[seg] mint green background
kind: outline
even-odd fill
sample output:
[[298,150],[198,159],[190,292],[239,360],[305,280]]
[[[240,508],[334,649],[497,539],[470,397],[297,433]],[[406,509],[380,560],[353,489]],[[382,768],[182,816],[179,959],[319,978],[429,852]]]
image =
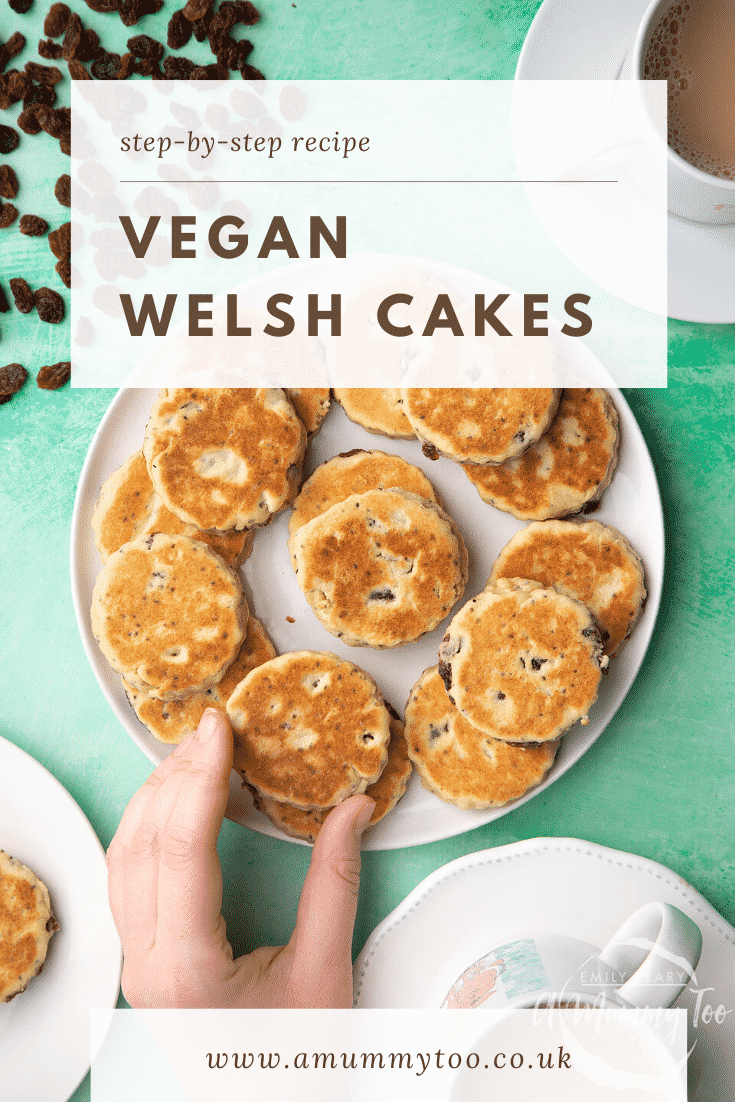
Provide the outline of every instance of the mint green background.
[[[626,392],[654,459],[665,507],[668,562],[659,622],[642,671],[614,721],[582,761],[539,797],[494,823],[444,842],[390,853],[366,853],[354,949],[422,878],[447,861],[473,851],[536,836],[574,836],[649,857],[671,867],[699,890],[731,923],[735,923],[735,882],[732,622],[735,587],[731,547],[735,521],[733,474],[735,327],[669,323],[669,390]],[[0,409],[0,514],[3,518],[0,641],[0,732],[43,763],[77,799],[106,847],[129,798],[149,773],[149,763],[116,722],[86,662],[73,615],[68,564],[70,522],[77,480],[90,440],[110,400],[112,391],[39,392],[31,379],[22,393]],[[263,22],[248,33],[257,46],[252,59],[271,78],[511,78],[523,38],[539,3],[522,0],[458,0],[450,6],[434,0],[354,0],[346,7],[331,0],[262,0]],[[251,833],[227,822],[219,846],[225,872],[225,913],[235,953],[289,938],[308,858],[306,849]],[[66,219],[50,188],[69,162],[44,134],[23,141],[11,158],[21,182],[21,210],[44,215],[54,228]],[[13,312],[0,316],[0,362],[20,361],[33,377],[40,365],[68,358],[68,331]],[[45,282],[67,294],[57,281],[45,240],[23,239],[16,227],[0,232],[0,283],[22,272],[35,287]],[[121,51],[130,32],[165,36],[165,18],[148,18],[131,31],[75,2],[85,24],[97,28],[106,46]],[[14,64],[33,58],[44,12],[38,0],[27,16],[15,16],[5,4],[0,14],[0,38],[20,26],[31,44]],[[88,1077],[73,1097],[75,1102],[89,1100]],[[208,56],[196,43],[184,51],[190,56]],[[67,77],[59,88],[68,103]]]

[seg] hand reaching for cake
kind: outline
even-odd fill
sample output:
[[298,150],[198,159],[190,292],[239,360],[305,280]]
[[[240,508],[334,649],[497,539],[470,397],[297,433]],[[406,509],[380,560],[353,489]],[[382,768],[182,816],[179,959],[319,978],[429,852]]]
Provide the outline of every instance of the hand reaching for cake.
[[227,1008],[250,1007],[289,1008],[335,1008],[352,1006],[351,940],[357,904],[360,863],[360,837],[375,804],[366,796],[352,796],[330,813],[319,833],[301,895],[295,930],[287,946],[262,948],[234,960],[221,913],[222,879],[216,844],[225,811],[232,758],[232,735],[226,716],[212,708],[204,714],[198,728],[155,771],[130,802],[108,852],[110,906],[124,951],[122,990],[132,1006],[139,1008]]

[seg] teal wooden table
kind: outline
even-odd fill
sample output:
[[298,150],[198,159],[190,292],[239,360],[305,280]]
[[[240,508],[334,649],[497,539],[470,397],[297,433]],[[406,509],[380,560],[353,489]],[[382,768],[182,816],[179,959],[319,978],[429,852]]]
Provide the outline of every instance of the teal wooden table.
[[[662,605],[651,647],[630,694],[603,736],[576,766],[538,798],[479,830],[432,845],[365,855],[354,949],[359,949],[374,926],[430,871],[462,854],[536,836],[573,836],[639,854],[666,864],[695,886],[726,919],[735,924],[734,764],[732,630],[735,590],[732,545],[735,517],[733,466],[735,327],[669,323],[669,388],[626,393],[653,456],[665,508],[668,557]],[[76,484],[90,440],[113,394],[109,391],[40,392],[31,379],[23,391],[0,410],[0,491],[3,515],[0,654],[1,733],[45,765],[77,799],[106,847],[129,798],[150,772],[150,764],[116,722],[87,664],[75,624],[69,582],[69,532]],[[255,63],[271,78],[511,78],[520,46],[539,3],[526,0],[460,0],[449,7],[434,0],[377,0],[351,3],[262,0],[263,22],[252,30]],[[235,953],[289,938],[309,854],[303,847],[253,834],[227,821],[218,844],[225,872],[225,915]],[[40,365],[68,358],[68,331],[13,312],[0,316],[0,363],[23,362],[33,377]],[[66,214],[54,201],[50,186],[69,164],[52,142],[27,137],[9,158],[22,180],[27,207],[57,227]],[[33,285],[50,282],[46,240],[22,237],[13,230],[0,232],[0,283],[22,271]],[[16,16],[5,6],[0,15],[0,38],[19,26],[31,44],[17,61],[34,57],[44,12],[38,0],[26,15]],[[108,48],[121,48],[130,33],[117,20],[97,15],[75,1],[85,24],[97,28]],[[136,29],[162,37],[169,12],[149,18]],[[89,1100],[88,1078],[73,1096],[75,1102]]]

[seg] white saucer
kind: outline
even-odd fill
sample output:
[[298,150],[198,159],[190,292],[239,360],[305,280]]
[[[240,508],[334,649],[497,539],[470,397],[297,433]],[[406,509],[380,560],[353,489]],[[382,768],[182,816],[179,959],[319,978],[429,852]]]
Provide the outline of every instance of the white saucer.
[[4,1102],[66,1102],[90,1068],[90,1010],[115,1008],[119,989],[122,961],[120,945],[108,905],[105,853],[89,821],[64,787],[36,761],[8,740],[0,738],[0,847],[30,867],[46,883],[60,928],[51,940],[42,973],[32,981],[27,990],[7,1004],[0,1004],[0,1099]]
[[[425,879],[372,933],[355,963],[355,1006],[362,1008],[438,1008],[457,977],[492,946],[531,934],[557,934],[575,938],[600,948],[630,914],[644,904],[659,899],[677,906],[697,923],[703,934],[702,955],[693,981],[675,1005],[688,1009],[691,1039],[689,1102],[722,1102],[735,1096],[735,930],[711,908],[699,894],[671,870],[649,860],[576,839],[549,838],[529,840],[474,853],[448,863]],[[725,1009],[724,1023],[702,1013],[705,1004]],[[697,1027],[693,1026],[698,998],[700,1003]]]
[[[544,0],[529,30],[519,57],[515,75],[517,79],[598,79],[613,80],[619,77],[625,57],[634,39],[636,29],[648,5],[647,0]],[[702,225],[668,215],[668,315],[685,321],[729,324],[735,322],[735,225],[726,226]]]

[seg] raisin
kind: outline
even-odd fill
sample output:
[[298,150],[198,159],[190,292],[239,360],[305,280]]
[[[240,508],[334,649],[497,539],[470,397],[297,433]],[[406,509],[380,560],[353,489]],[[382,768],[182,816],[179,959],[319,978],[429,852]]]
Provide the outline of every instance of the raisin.
[[120,292],[117,286],[110,284],[102,284],[94,288],[92,296],[92,300],[97,309],[111,317],[123,317],[123,312],[120,300]]
[[89,319],[85,316],[81,316],[78,321],[74,338],[74,344],[80,347],[85,347],[89,345],[94,337],[94,329]]
[[[56,101],[57,97],[54,86],[50,85],[42,85],[34,84],[28,81],[29,89],[27,93],[22,96],[25,107],[31,104],[43,104],[51,107]],[[27,75],[23,74],[24,78]]]
[[83,62],[87,62],[104,56],[105,50],[101,47],[99,37],[93,29],[87,28],[83,32],[82,39],[75,55],[76,59]]
[[74,59],[82,41],[83,31],[83,26],[80,18],[76,13],[72,13],[69,19],[67,27],[62,44],[62,57],[66,60],[70,60]]
[[52,365],[47,365],[40,368],[36,380],[37,386],[42,389],[49,390],[57,390],[64,386],[69,380],[71,375],[71,361],[63,361]]
[[60,204],[66,207],[71,207],[71,180],[69,174],[63,174],[57,179],[54,190],[55,197]]
[[18,100],[25,99],[34,86],[28,74],[15,70],[11,70],[7,75],[7,89],[12,101],[17,102]]
[[247,26],[256,24],[260,18],[259,13],[253,4],[248,0],[238,0],[237,7],[238,11],[237,22]]
[[12,10],[19,14],[24,14],[28,12],[32,5],[33,0],[9,0],[9,4]]
[[117,80],[120,68],[121,56],[116,54],[106,54],[92,62],[90,67],[93,77],[99,80]]
[[59,145],[61,153],[71,157],[71,140],[70,135],[65,134],[60,140]]
[[32,290],[26,281],[21,277],[17,277],[10,280],[10,286],[14,299],[15,305],[19,312],[25,314],[30,313],[34,306],[34,299]]
[[68,63],[69,74],[73,80],[92,80],[93,78],[81,62],[75,59],[71,59]]
[[213,17],[211,10],[204,16],[200,19],[192,21],[192,30],[196,41],[203,42],[207,37],[209,26]]
[[27,372],[23,366],[17,363],[12,363],[0,368],[0,399],[6,401],[23,387],[27,379]]
[[18,126],[25,134],[34,135],[39,133],[41,129],[40,124],[37,119],[35,106],[25,107],[21,112],[17,119]]
[[188,79],[195,68],[195,64],[185,57],[166,57],[163,63],[164,72],[167,78],[171,80],[178,79]]
[[118,11],[120,7],[120,0],[86,0],[87,6],[92,10],[99,13],[109,13]]
[[47,287],[42,287],[34,292],[34,304],[41,320],[50,324],[56,324],[62,322],[64,315],[64,300],[57,292]]
[[14,128],[3,124],[0,127],[0,154],[5,155],[13,151],[19,145],[19,134]]
[[18,216],[18,210],[13,204],[7,203],[0,206],[0,229],[8,228],[15,221]]
[[5,163],[0,166],[0,197],[8,199],[12,199],[16,197],[18,190],[18,182],[15,172],[9,164]]
[[193,22],[204,17],[208,13],[212,6],[213,0],[188,0],[183,10],[183,15],[188,21]]
[[71,265],[68,256],[59,260],[55,266],[55,270],[64,284],[70,289],[72,285],[71,272]]
[[163,57],[164,48],[162,44],[144,33],[130,38],[127,42],[127,50],[139,59],[151,59],[157,61]]
[[46,108],[45,105],[40,105],[46,110],[39,110],[37,114],[38,121],[42,129],[51,136],[59,140],[69,129],[67,121],[62,113],[51,108]]
[[52,252],[57,259],[62,259],[69,256],[71,252],[71,222],[63,223],[58,229],[51,232],[48,239],[49,246]]
[[0,313],[4,313],[10,311],[10,305],[8,301],[2,286],[0,286]]
[[61,45],[48,39],[40,39],[38,45],[38,51],[40,56],[48,60],[56,60],[61,58],[62,50]]
[[298,121],[304,114],[306,105],[305,97],[301,89],[294,85],[287,85],[281,89],[279,96],[279,107],[282,117],[290,122]]
[[121,58],[120,66],[117,79],[122,80],[128,79],[135,72],[135,57],[130,53],[126,53]]
[[48,231],[48,223],[43,219],[37,216],[31,215],[23,215],[20,220],[19,228],[21,233],[26,235],[35,237],[45,235]]
[[22,51],[27,41],[21,32],[15,31],[10,37],[3,47],[8,57],[11,59],[15,57]]
[[154,76],[161,73],[158,61],[152,58],[144,58],[142,59],[136,59],[134,70],[137,74],[144,76]]
[[54,85],[60,82],[62,78],[62,72],[58,67],[52,66],[45,66],[33,61],[27,61],[24,67],[25,71],[34,82],[41,84],[49,84]]
[[51,6],[46,16],[43,27],[44,34],[51,38],[56,38],[64,34],[67,28],[71,12],[68,6],[63,3],[57,2]]
[[191,37],[192,33],[192,23],[184,17],[183,11],[179,10],[174,13],[169,22],[167,33],[167,44],[170,49],[180,49],[187,44]]
[[77,172],[77,178],[82,184],[96,194],[101,194],[113,190],[114,182],[108,171],[100,164],[94,161],[86,161],[79,165]]
[[265,78],[261,71],[254,67],[246,63],[241,70],[241,75],[244,80],[255,81],[260,81],[265,79]]

